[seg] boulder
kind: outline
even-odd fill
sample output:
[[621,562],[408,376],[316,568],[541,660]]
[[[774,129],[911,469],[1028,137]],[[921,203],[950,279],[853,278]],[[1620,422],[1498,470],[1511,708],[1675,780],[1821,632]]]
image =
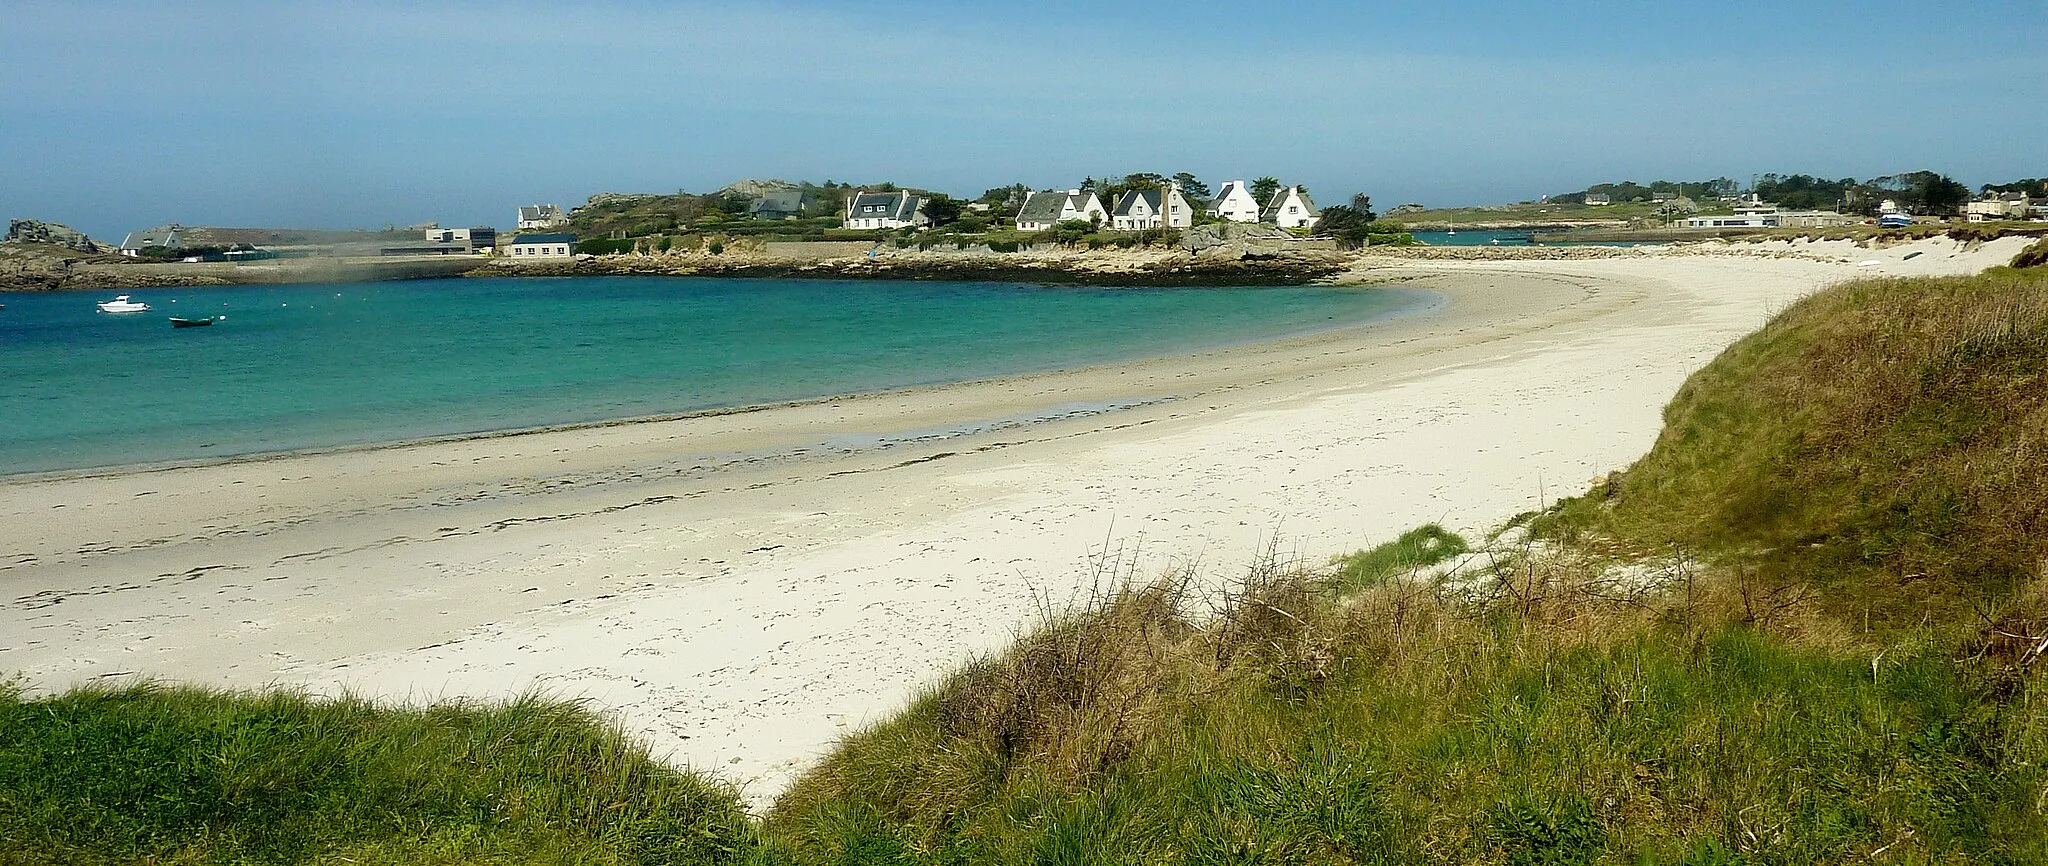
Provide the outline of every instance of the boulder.
[[60,224],[48,223],[30,219],[15,219],[10,222],[10,226],[4,238],[0,238],[1,243],[38,243],[64,247],[86,252],[104,252],[105,248],[82,233]]
[[1293,237],[1284,230],[1270,224],[1256,223],[1223,222],[1197,226],[1182,230],[1179,244],[1194,254],[1233,259],[1269,256],[1287,249]]

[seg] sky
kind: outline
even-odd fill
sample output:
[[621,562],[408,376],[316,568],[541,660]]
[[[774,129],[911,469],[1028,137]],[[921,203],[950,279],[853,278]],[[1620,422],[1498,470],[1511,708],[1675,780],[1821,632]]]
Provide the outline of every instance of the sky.
[[710,192],[742,177],[899,184],[973,197],[994,186],[1066,187],[1086,177],[1188,171],[1210,183],[1269,175],[1305,185],[1328,204],[1365,191],[1381,209],[1411,200],[1433,206],[1518,201],[1617,180],[1738,178],[1769,172],[1860,178],[1931,168],[1973,186],[2048,173],[2048,2],[1884,0],[1773,2],[1114,2],[528,2],[70,3],[5,0],[0,18],[0,216],[60,221],[104,240],[156,224],[344,228],[425,223],[511,227],[518,204],[577,205],[596,192]]

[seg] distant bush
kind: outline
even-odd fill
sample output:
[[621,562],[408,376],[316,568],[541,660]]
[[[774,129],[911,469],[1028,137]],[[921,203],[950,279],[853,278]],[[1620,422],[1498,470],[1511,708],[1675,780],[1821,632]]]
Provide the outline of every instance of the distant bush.
[[725,247],[722,241],[714,240],[708,243],[705,248],[708,253],[712,255],[721,255],[724,251]]
[[1022,246],[1018,241],[1012,240],[990,240],[986,242],[991,251],[998,253],[1015,253],[1019,251]]

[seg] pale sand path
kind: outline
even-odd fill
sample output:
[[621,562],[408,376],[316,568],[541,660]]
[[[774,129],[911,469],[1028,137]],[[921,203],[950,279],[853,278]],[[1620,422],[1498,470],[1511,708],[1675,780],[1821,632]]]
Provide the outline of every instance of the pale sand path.
[[[43,688],[132,674],[237,686],[285,683],[395,697],[501,696],[532,687],[591,699],[664,752],[744,782],[759,805],[846,729],[885,714],[972,652],[1000,647],[1046,597],[1066,599],[1087,582],[1090,554],[1107,546],[1140,556],[1144,572],[1196,557],[1217,576],[1239,569],[1271,538],[1314,559],[1377,542],[1424,521],[1476,533],[1636,458],[1654,439],[1660,407],[1685,376],[1781,306],[1827,282],[1876,270],[1807,260],[1674,256],[1583,261],[1379,263],[1361,274],[1408,277],[1447,296],[1439,312],[1332,334],[1179,358],[697,418],[163,470],[0,482],[0,666]],[[1127,400],[1156,400],[1137,407],[942,437],[902,435]],[[1972,271],[2012,253],[1998,248],[1951,257],[1886,258],[1902,268]]]

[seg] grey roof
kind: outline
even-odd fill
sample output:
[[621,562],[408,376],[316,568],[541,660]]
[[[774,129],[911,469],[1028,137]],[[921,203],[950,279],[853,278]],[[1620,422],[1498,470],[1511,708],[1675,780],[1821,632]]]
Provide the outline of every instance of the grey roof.
[[1152,214],[1158,214],[1162,211],[1161,196],[1161,191],[1157,189],[1129,190],[1120,197],[1113,212],[1113,216],[1128,216],[1136,202],[1142,200],[1149,207]]
[[1064,191],[1045,191],[1031,194],[1020,209],[1017,219],[1020,222],[1054,222],[1058,220],[1070,194]]
[[528,220],[561,218],[562,214],[559,206],[551,204],[545,205],[522,206],[518,208],[519,219],[523,221]]
[[138,250],[152,246],[175,247],[180,246],[180,228],[174,225],[148,229],[129,233],[124,240],[120,248]]
[[524,244],[557,243],[572,243],[576,241],[576,235],[568,233],[546,233],[544,234],[531,234],[514,236],[511,243],[515,245]]
[[799,213],[812,198],[800,188],[767,192],[750,204],[749,213],[757,215],[764,212],[784,214]]
[[[921,198],[906,191],[884,192],[863,192],[857,192],[849,204],[848,218],[855,219],[883,218],[904,221],[914,220],[922,204]],[[877,212],[868,212],[869,207],[882,208]]]

